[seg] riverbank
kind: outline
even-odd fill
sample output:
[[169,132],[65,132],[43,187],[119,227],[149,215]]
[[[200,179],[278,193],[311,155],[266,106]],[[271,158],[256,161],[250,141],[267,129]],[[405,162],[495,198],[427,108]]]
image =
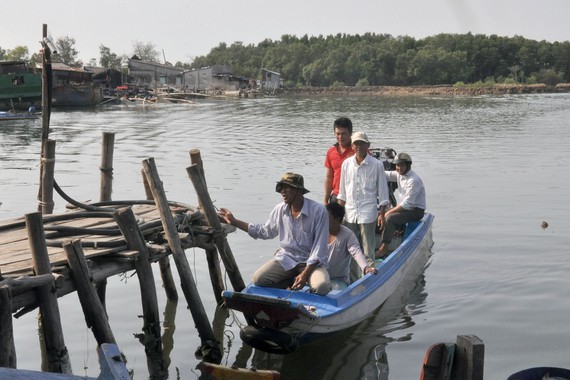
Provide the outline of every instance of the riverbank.
[[350,86],[334,87],[303,87],[286,89],[283,94],[300,95],[339,95],[362,96],[466,96],[489,95],[518,94],[551,93],[566,93],[570,92],[570,83],[562,83],[555,86],[548,86],[544,84],[516,85],[499,84],[491,86],[485,86],[475,87],[466,85],[464,86],[442,85],[434,86],[374,86],[354,87]]

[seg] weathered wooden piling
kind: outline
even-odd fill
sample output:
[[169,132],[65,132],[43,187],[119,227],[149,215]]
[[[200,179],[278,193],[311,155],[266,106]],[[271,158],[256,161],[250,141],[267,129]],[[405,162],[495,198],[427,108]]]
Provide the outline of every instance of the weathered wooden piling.
[[[199,149],[195,148],[194,148],[189,151],[192,166],[193,165],[197,165],[203,178],[204,178],[204,183],[207,187],[207,182],[205,178],[205,174],[203,162],[201,157],[201,153]],[[202,206],[201,201],[202,200],[198,199],[200,209]]]
[[[222,293],[225,289],[221,272],[219,257],[216,249],[206,249],[206,258],[210,274],[210,278],[216,300],[219,306],[223,303]],[[200,151],[199,149],[191,149],[189,152],[192,164],[198,167],[205,184],[206,187],[206,182],[203,164]],[[199,200],[199,206],[202,210],[203,208],[200,197]]]
[[44,215],[51,214],[53,211],[54,206],[53,197],[54,177],[55,159],[55,153],[56,143],[54,140],[48,139],[45,144],[45,149],[44,154],[41,159],[42,161],[41,167],[43,167],[41,179],[41,189],[40,210]]
[[[51,48],[48,43],[47,24],[42,24],[42,31],[42,98],[41,102],[42,112],[42,122],[41,145],[40,155],[41,159],[45,158],[46,143],[47,143],[49,136],[49,128],[51,111],[52,91],[52,73]],[[42,203],[42,181],[44,168],[43,162],[41,162],[40,169],[40,184],[38,194],[38,199]],[[38,204],[38,211],[42,211],[42,204]]]
[[195,164],[187,168],[187,172],[193,184],[198,197],[201,203],[207,220],[209,224],[214,230],[214,240],[219,253],[221,257],[233,287],[235,291],[240,291],[244,289],[245,285],[237,264],[227,241],[220,221],[205,184],[199,165]]
[[0,363],[0,367],[13,368],[17,368],[17,363],[15,347],[14,343],[13,330],[11,295],[11,291],[9,286],[5,285],[0,287]]
[[[178,294],[173,277],[171,269],[170,260],[169,256],[165,256],[158,261],[160,270],[161,277],[167,298],[174,301],[178,300]],[[143,168],[141,171],[147,200],[153,200],[153,195],[149,184]]]
[[100,168],[101,176],[100,180],[101,184],[100,189],[100,201],[110,201],[112,194],[113,172],[113,161],[114,147],[115,133],[103,132],[103,137],[101,159],[101,164]]
[[[114,142],[115,133],[103,132],[102,137],[101,162],[100,169],[101,174],[100,179],[100,202],[112,201],[113,166]],[[102,280],[102,281],[95,283],[96,290],[99,298],[104,308],[106,309],[106,295],[107,279]]]
[[[51,284],[37,288],[38,296],[40,304],[40,312],[42,329],[46,351],[46,362],[42,363],[42,367],[45,371],[69,374],[72,372],[67,350],[64,341],[57,298],[52,289]],[[47,249],[42,216],[40,212],[25,214],[28,237],[33,260],[33,266],[36,274],[51,274],[51,267]]]
[[79,300],[83,310],[87,326],[91,329],[98,344],[109,343],[116,344],[115,339],[109,324],[107,315],[97,295],[84,255],[80,240],[75,239],[70,241],[65,242],[63,246],[69,265],[72,279],[76,289]]
[[134,214],[131,208],[124,208],[114,212],[114,218],[118,225],[126,241],[129,249],[140,252],[135,261],[135,266],[140,288],[144,323],[143,329],[145,336],[145,350],[147,358],[147,365],[149,372],[153,378],[167,378],[166,369],[163,361],[159,310],[153,273],[149,259],[149,253],[146,245],[146,241],[138,225]]
[[151,189],[156,205],[160,211],[164,231],[178,271],[181,282],[181,286],[183,290],[199,334],[202,343],[201,352],[208,352],[208,361],[214,361],[219,363],[221,359],[221,354],[206,313],[194,281],[192,273],[183,249],[176,228],[160,178],[159,178],[153,157],[143,161],[143,168]]

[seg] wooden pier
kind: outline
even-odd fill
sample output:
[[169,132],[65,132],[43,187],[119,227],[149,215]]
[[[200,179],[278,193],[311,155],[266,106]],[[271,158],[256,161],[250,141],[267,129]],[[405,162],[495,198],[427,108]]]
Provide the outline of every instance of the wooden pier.
[[[228,227],[220,223],[208,193],[199,151],[191,149],[190,156],[193,164],[186,169],[197,193],[200,204],[200,208],[167,200],[153,158],[143,160],[142,165],[145,199],[137,201],[110,201],[112,174],[113,137],[103,135],[101,175],[101,202],[85,204],[72,199],[63,192],[54,179],[55,141],[47,140],[43,162],[40,211],[27,214],[20,218],[0,222],[0,329],[0,373],[17,368],[11,319],[39,308],[42,338],[42,370],[53,373],[66,374],[73,378],[69,357],[64,341],[57,302],[57,298],[76,291],[88,326],[92,331],[99,346],[101,370],[108,370],[106,352],[118,350],[105,310],[105,289],[107,278],[134,270],[139,279],[144,324],[143,328],[147,365],[151,378],[168,378],[162,355],[162,345],[155,282],[151,265],[158,263],[167,298],[175,300],[179,297],[170,267],[171,257],[179,274],[181,288],[196,326],[201,343],[196,352],[207,362],[220,363],[221,351],[202,303],[184,251],[188,248],[197,247],[205,250],[215,296],[221,303],[221,293],[224,289],[220,266],[220,256],[234,289],[241,291],[245,286],[225,237]],[[49,214],[53,208],[53,192],[59,193],[68,203],[66,213]],[[127,370],[124,360],[115,360],[119,375],[110,378],[123,378]],[[42,373],[41,378],[52,379],[46,374]]]
[[[134,201],[115,201],[111,200],[113,177],[114,133],[103,133],[100,172],[100,202],[86,204],[69,197],[57,184],[55,172],[56,141],[49,139],[51,104],[51,44],[45,23],[42,30],[42,122],[38,211],[0,223],[0,378],[43,379],[47,380],[74,378],[63,334],[57,298],[73,292],[77,292],[86,323],[97,341],[100,367],[100,379],[131,379],[125,363],[129,353],[122,353],[117,346],[105,309],[107,278],[134,270],[139,280],[143,318],[143,340],[149,374],[151,379],[167,379],[168,371],[164,361],[155,281],[151,265],[158,263],[163,286],[168,300],[178,300],[178,292],[172,276],[170,257],[174,263],[180,279],[180,286],[192,316],[201,344],[195,352],[204,361],[218,365],[221,360],[221,351],[199,295],[185,252],[186,248],[197,247],[205,250],[214,295],[220,305],[224,288],[220,266],[220,256],[234,291],[242,290],[245,285],[225,237],[228,227],[221,224],[207,190],[202,161],[198,149],[189,150],[191,165],[186,170],[198,196],[199,208],[167,200],[153,157],[142,161],[142,170],[145,199]],[[13,319],[37,309],[39,313],[42,372],[18,370],[13,331]],[[54,191],[67,202],[67,212],[54,215]]]

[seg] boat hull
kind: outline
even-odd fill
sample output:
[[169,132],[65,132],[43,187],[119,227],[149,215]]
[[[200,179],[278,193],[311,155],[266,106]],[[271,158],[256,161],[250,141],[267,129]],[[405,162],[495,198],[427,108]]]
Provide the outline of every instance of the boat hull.
[[103,94],[100,86],[91,84],[79,85],[70,85],[54,86],[52,97],[52,107],[82,107],[95,106],[103,101]]
[[0,121],[25,120],[38,119],[40,115],[29,113],[15,113],[0,111]]
[[[41,74],[26,73],[24,74],[6,74],[0,75],[0,110],[27,109],[32,106],[39,107],[41,106],[42,85],[41,78]],[[13,78],[18,78],[17,82]]]
[[[432,239],[431,226],[433,222],[433,215],[427,214],[421,221],[410,223],[402,244],[384,261],[377,266],[378,274],[368,274],[342,291],[323,296],[309,293],[307,288],[303,291],[292,291],[280,289],[258,287],[251,284],[241,292],[227,291],[223,294],[227,307],[243,312],[250,327],[241,333],[242,339],[254,347],[271,352],[291,352],[301,345],[324,336],[349,328],[363,321],[379,308],[396,289],[404,277],[411,273],[421,273],[431,254]],[[271,341],[272,333],[276,338]]]

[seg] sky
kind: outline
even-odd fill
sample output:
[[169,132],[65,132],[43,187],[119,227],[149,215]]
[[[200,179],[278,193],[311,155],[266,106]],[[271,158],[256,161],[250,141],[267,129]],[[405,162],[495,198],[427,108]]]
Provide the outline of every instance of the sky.
[[0,48],[10,50],[17,46],[27,46],[31,54],[39,50],[43,24],[48,24],[48,34],[55,40],[66,36],[74,39],[79,59],[86,63],[92,58],[99,59],[99,46],[104,45],[117,55],[132,55],[135,42],[152,43],[167,61],[190,63],[194,57],[208,54],[210,50],[223,42],[229,45],[237,41],[247,44],[257,44],[265,39],[278,40],[285,34],[303,36],[376,33],[397,36],[409,36],[419,39],[442,33],[465,33],[506,36],[520,35],[526,38],[553,42],[570,40],[570,0],[351,0],[198,0],[102,0],[90,2],[71,0],[29,0],[12,2],[3,9],[0,21]]

